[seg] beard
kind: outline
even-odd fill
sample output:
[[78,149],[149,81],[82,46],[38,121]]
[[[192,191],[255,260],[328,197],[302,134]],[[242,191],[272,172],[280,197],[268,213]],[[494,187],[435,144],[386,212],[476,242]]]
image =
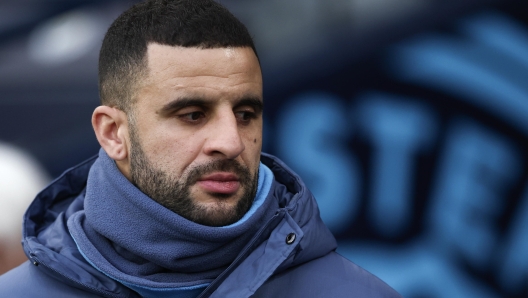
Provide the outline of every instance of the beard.
[[[253,202],[256,194],[258,182],[258,171],[252,176],[250,170],[234,160],[216,160],[189,169],[182,175],[180,179],[176,179],[168,174],[152,165],[142,149],[137,131],[132,123],[130,129],[131,151],[130,157],[131,161],[130,167],[132,183],[149,197],[166,208],[191,221],[208,226],[224,226],[234,223],[242,218],[247,213]],[[191,188],[202,176],[216,171],[231,172],[238,176],[242,191],[242,195],[234,207],[221,200],[232,196],[229,194],[208,194],[217,199],[214,207],[200,206],[191,194]]]

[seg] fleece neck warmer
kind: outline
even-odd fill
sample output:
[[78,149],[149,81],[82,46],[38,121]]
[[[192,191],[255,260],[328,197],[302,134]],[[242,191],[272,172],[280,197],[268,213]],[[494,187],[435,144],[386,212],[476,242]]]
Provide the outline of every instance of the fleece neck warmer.
[[226,227],[212,227],[200,225],[182,217],[159,204],[144,194],[122,175],[112,159],[101,149],[98,158],[93,165],[89,173],[84,202],[84,209],[71,216],[68,221],[68,228],[84,258],[101,272],[145,295],[150,291],[158,292],[154,296],[163,297],[161,292],[169,294],[171,289],[202,290],[234,261],[259,228],[272,218],[279,204],[270,192],[273,176],[271,170],[260,163],[257,195],[250,210],[240,221]]

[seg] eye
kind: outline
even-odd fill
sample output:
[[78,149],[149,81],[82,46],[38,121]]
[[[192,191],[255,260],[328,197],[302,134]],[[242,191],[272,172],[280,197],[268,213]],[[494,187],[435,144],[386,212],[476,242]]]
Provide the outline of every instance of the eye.
[[205,118],[205,114],[203,112],[199,111],[195,111],[193,112],[187,113],[179,115],[177,116],[182,120],[187,122],[194,123],[198,122],[203,118]]
[[242,111],[235,112],[236,117],[238,121],[246,124],[250,122],[251,120],[256,118],[256,114],[253,112],[244,110]]

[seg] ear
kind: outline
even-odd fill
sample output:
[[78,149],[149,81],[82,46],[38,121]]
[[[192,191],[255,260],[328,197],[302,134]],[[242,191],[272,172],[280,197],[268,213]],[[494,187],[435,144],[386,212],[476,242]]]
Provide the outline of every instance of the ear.
[[98,142],[108,155],[111,158],[118,162],[128,163],[129,152],[128,139],[128,122],[126,114],[122,111],[116,108],[107,106],[99,106],[94,111],[92,118],[92,123]]

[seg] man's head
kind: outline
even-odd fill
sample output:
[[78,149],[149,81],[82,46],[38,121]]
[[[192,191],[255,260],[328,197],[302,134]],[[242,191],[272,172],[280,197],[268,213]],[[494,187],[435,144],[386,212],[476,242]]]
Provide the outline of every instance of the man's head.
[[179,1],[149,1],[136,5],[124,13],[113,23],[104,39],[100,55],[99,76],[102,105],[95,110],[92,121],[99,142],[124,175],[142,191],[160,204],[189,219],[205,225],[221,226],[235,222],[245,214],[253,201],[257,185],[262,133],[262,82],[261,71],[252,40],[245,27],[225,9],[213,1],[199,0]]
[[249,47],[256,53],[252,39],[245,26],[220,4],[210,0],[157,0],[143,2],[133,6],[118,17],[109,28],[106,34],[100,51],[99,64],[99,80],[101,104],[116,107],[126,112],[135,101],[134,91],[138,88],[138,84],[146,74],[147,66],[146,56],[148,45],[152,43],[189,48],[193,47],[205,49],[210,48]]

